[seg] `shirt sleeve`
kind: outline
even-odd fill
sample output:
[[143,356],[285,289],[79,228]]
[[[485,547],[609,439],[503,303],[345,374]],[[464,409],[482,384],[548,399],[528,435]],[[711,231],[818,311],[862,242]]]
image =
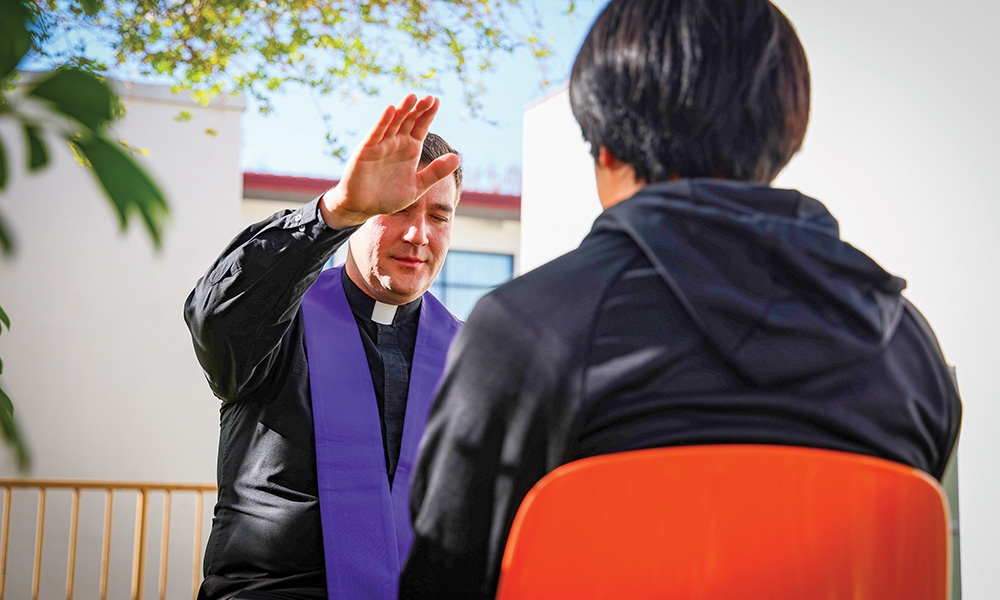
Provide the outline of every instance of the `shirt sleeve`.
[[557,424],[565,415],[554,418],[557,362],[561,352],[548,346],[537,330],[524,325],[522,320],[490,295],[481,300],[453,344],[444,376],[429,417],[411,487],[411,514],[415,539],[401,576],[400,598],[494,598],[504,546],[516,509],[531,486],[563,459]]
[[319,215],[319,197],[297,210],[285,210],[249,227],[238,235],[198,282],[185,303],[185,320],[191,333],[196,354],[214,394],[224,401],[239,400],[262,383],[273,364],[282,340],[297,314],[302,297],[319,276],[325,263],[356,229],[332,230]]

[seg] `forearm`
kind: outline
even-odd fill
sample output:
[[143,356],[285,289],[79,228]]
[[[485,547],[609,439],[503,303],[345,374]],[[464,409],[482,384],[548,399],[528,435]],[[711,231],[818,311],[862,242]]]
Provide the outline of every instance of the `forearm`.
[[279,213],[250,227],[236,237],[196,285],[185,303],[185,319],[191,332],[196,354],[216,395],[227,401],[237,400],[247,391],[259,385],[266,375],[285,333],[293,322],[303,296],[322,271],[323,265],[353,232],[353,228],[337,231],[330,229],[317,215],[317,200],[297,210]]

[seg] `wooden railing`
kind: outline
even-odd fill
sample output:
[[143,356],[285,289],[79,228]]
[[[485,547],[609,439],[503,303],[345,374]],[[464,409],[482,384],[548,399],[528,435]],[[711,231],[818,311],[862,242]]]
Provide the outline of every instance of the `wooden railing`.
[[[37,490],[37,502],[31,583],[31,599],[40,599],[43,561],[43,544],[45,537],[47,493],[56,490],[71,492],[66,573],[65,597],[69,600],[73,598],[75,587],[81,492],[104,492],[103,527],[98,598],[106,600],[108,593],[114,503],[113,498],[116,492],[135,492],[135,520],[131,575],[131,599],[142,600],[145,585],[147,544],[149,539],[148,514],[152,495],[162,496],[163,509],[161,521],[160,537],[158,597],[162,600],[166,598],[166,592],[171,526],[171,499],[175,493],[193,494],[195,503],[193,525],[193,560],[191,586],[191,598],[195,597],[199,586],[203,540],[204,496],[206,492],[213,493],[218,489],[214,484],[168,483],[39,479],[0,479],[2,494],[2,521],[0,525],[0,600],[3,599],[7,581],[11,533],[12,506],[14,499],[13,490]],[[93,591],[82,594],[88,598],[94,597]]]

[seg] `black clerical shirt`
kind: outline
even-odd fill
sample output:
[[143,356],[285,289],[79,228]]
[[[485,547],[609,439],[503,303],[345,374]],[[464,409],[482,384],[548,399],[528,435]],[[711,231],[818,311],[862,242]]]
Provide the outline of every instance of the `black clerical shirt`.
[[[342,273],[343,286],[356,321],[365,351],[378,404],[382,430],[382,437],[388,476],[391,484],[400,449],[400,440],[405,412],[405,397],[400,411],[386,411],[385,382],[385,371],[382,356],[379,351],[377,325],[372,319],[375,300],[366,294],[349,278],[345,269]],[[421,297],[411,302],[397,307],[391,326],[395,330],[398,341],[406,362],[407,372],[411,370],[421,303]]]
[[[221,399],[218,474],[219,489],[211,532],[205,551],[204,579],[198,598],[223,598],[239,590],[294,591],[296,597],[325,598],[326,580],[316,469],[315,441],[308,369],[324,367],[308,363],[300,307],[302,297],[323,270],[324,264],[355,230],[332,231],[318,215],[318,199],[295,211],[282,211],[240,233],[196,285],[185,305],[185,315],[198,357],[213,392]],[[380,357],[374,343],[377,326],[369,320],[374,302],[345,278],[345,288],[358,324],[382,414],[384,382]],[[397,309],[400,346],[408,361],[412,361],[420,300]]]

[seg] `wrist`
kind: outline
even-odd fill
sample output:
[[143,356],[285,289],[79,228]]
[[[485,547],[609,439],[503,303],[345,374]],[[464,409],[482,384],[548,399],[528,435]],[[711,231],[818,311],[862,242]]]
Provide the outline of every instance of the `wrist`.
[[361,225],[368,219],[369,215],[344,208],[346,201],[345,196],[339,185],[324,193],[319,203],[320,215],[330,229],[341,230]]

